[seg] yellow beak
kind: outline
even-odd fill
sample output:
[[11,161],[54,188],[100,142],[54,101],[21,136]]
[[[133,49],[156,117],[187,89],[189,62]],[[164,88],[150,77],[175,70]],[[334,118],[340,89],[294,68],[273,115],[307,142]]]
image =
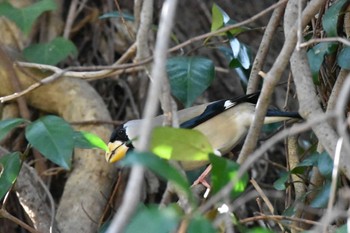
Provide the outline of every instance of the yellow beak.
[[120,160],[124,157],[126,153],[129,148],[123,142],[119,141],[114,141],[116,142],[109,142],[108,145],[108,152],[106,152],[105,157],[107,162],[112,163],[116,162]]

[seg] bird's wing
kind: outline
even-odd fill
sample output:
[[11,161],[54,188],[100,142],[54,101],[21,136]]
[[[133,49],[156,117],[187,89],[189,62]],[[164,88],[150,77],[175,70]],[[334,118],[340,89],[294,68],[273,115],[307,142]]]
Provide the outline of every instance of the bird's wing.
[[249,103],[256,104],[259,97],[260,92],[256,92],[256,93],[251,94],[231,99],[228,99],[216,101],[208,104],[204,110],[200,115],[195,116],[184,122],[180,124],[181,129],[182,128],[193,128],[206,121],[218,115],[223,112],[228,110],[239,104],[244,103]]

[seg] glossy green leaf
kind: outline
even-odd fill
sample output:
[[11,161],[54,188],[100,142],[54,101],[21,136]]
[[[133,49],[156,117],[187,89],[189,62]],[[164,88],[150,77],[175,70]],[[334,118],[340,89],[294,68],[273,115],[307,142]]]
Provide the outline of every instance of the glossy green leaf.
[[316,154],[313,154],[299,163],[297,166],[298,167],[302,167],[317,166],[317,162],[319,154],[318,153],[314,153]]
[[56,8],[56,4],[54,0],[42,0],[34,3],[26,7],[20,8],[16,8],[12,6],[12,5],[5,1],[3,1],[0,5],[0,16],[4,16],[6,17],[15,23],[24,33],[24,34],[28,35],[35,21],[42,13],[46,11],[55,10]]
[[58,37],[48,43],[33,44],[24,49],[23,54],[26,60],[33,62],[42,64],[55,65],[67,58],[69,55],[76,56],[77,54],[77,49],[71,41],[66,39],[62,37]]
[[116,18],[123,18],[124,20],[133,22],[135,20],[133,15],[128,13],[123,12],[123,13],[116,11],[112,11],[114,12],[110,12],[106,13],[99,17],[99,19]]
[[290,174],[287,172],[286,172],[282,174],[279,179],[278,179],[273,183],[273,187],[277,190],[285,190],[286,188],[286,184],[288,181]]
[[246,46],[241,44],[241,45],[237,58],[233,58],[230,62],[229,66],[231,67],[229,68],[242,68],[246,70],[250,68],[251,64],[250,58],[248,50]]
[[347,224],[343,224],[343,225],[337,228],[335,232],[336,233],[348,233]]
[[322,25],[327,34],[328,37],[334,37],[338,36],[337,29],[338,25],[338,19],[341,14],[345,14],[342,11],[344,4],[348,2],[348,0],[339,0],[335,2],[334,2],[330,8],[328,9],[327,10],[323,16],[322,21]]
[[[235,178],[239,169],[239,164],[236,163],[227,159],[210,154],[209,156],[211,164],[212,164],[212,172],[211,176],[212,180],[212,189],[214,193],[218,192],[231,181]],[[231,197],[235,198],[241,194],[244,191],[249,179],[249,177],[247,173],[246,172],[243,176],[237,183],[233,189],[231,193]]]
[[321,189],[313,200],[310,205],[313,208],[324,208],[327,206],[330,193],[331,185],[331,184],[328,180],[321,188]]
[[187,231],[187,233],[213,233],[217,232],[209,220],[208,220],[202,216],[197,216],[193,218],[190,221]]
[[239,54],[241,48],[241,44],[239,40],[237,38],[233,37],[234,38],[230,38],[229,43],[232,50],[233,56],[235,58],[237,58]]
[[42,117],[26,127],[25,136],[32,146],[45,156],[49,160],[66,169],[69,169],[71,165],[71,161],[74,144],[74,132],[70,125],[63,119],[56,116],[50,115]]
[[125,233],[147,232],[158,233],[175,232],[178,225],[180,221],[180,217],[175,208],[171,206],[163,208],[159,208],[158,206],[150,206],[148,207],[144,206],[140,206],[135,213],[137,213],[131,218],[131,222],[128,224]]
[[17,178],[18,175],[20,171],[20,164],[21,166],[20,156],[18,152],[13,153],[9,154],[0,157],[0,200],[2,199],[9,190]]
[[151,151],[155,154],[162,158],[169,160],[169,159],[181,161],[208,161],[208,153],[213,153],[212,147],[207,138],[200,132],[196,130],[188,129],[165,127],[157,127],[152,131],[151,144]]
[[0,121],[0,140],[2,140],[11,130],[15,128],[21,124],[28,121],[24,120],[26,119],[18,118],[11,118],[13,119],[8,119]]
[[247,85],[248,80],[250,72],[249,70],[244,69],[242,65],[237,58],[236,59],[233,55],[232,49],[228,48],[224,46],[219,46],[218,48],[220,52],[222,52],[229,61],[229,64],[230,68],[234,68],[239,77],[243,87],[246,87]]
[[337,57],[337,62],[340,67],[344,69],[350,70],[350,47],[344,47],[340,52]]
[[325,152],[322,153],[318,155],[317,165],[318,169],[322,176],[327,177],[331,177],[333,168],[333,161],[329,155]]
[[324,60],[324,56],[328,54],[331,54],[335,52],[337,48],[337,44],[332,42],[327,42],[323,43],[320,43],[311,48],[307,53],[308,60],[312,74],[314,83],[319,85],[319,80],[318,76],[319,74],[320,68]]
[[122,166],[141,165],[149,169],[160,176],[167,180],[172,182],[179,186],[187,195],[190,199],[192,198],[191,193],[189,188],[189,184],[186,178],[180,174],[178,170],[173,167],[166,161],[151,153],[147,152],[130,151],[123,160],[120,161]]
[[86,149],[97,148],[99,148],[105,151],[108,151],[108,147],[106,143],[98,136],[95,134],[84,131],[75,131],[74,134],[74,141],[75,147]]
[[208,59],[200,57],[173,57],[168,60],[167,67],[167,71],[169,78],[171,89],[172,94],[179,100],[187,107],[191,106],[198,96],[200,96],[210,85],[214,79],[215,69],[214,65],[212,61]]

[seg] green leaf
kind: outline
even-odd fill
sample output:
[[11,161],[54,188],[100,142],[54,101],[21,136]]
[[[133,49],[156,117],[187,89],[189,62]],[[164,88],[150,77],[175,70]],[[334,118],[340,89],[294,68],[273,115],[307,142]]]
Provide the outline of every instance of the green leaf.
[[350,70],[350,47],[344,47],[340,52],[337,57],[337,62],[340,67],[344,69]]
[[175,232],[177,226],[180,220],[180,217],[175,208],[171,206],[163,208],[159,208],[158,206],[149,206],[151,207],[140,206],[136,212],[135,216],[131,217],[131,222],[128,224],[125,233],[145,232],[160,233],[171,232]]
[[231,67],[229,68],[242,68],[246,70],[250,68],[251,64],[251,63],[247,47],[241,43],[240,48],[237,58],[233,58],[230,62],[229,66]]
[[171,91],[174,96],[179,100],[187,107],[191,106],[195,99],[199,96],[209,87],[212,82],[214,77],[215,69],[214,65],[212,61],[208,59],[199,57],[173,57],[168,60],[167,67],[167,71],[171,87]]
[[219,46],[218,48],[220,52],[222,52],[229,61],[229,65],[230,67],[235,69],[236,73],[238,74],[241,81],[243,87],[246,87],[247,85],[248,79],[250,72],[249,70],[244,69],[242,65],[237,58],[236,59],[233,55],[232,49],[223,46]]
[[135,22],[134,21],[135,19],[133,15],[128,13],[122,12],[124,13],[121,13],[117,11],[113,11],[113,12],[106,13],[99,17],[99,19],[116,18],[122,18],[126,20],[127,21]]
[[231,37],[229,41],[230,46],[232,50],[233,56],[235,58],[237,58],[239,54],[241,46],[241,44],[239,40],[235,37]]
[[321,188],[321,189],[313,200],[310,205],[313,208],[324,208],[327,206],[330,193],[331,186],[331,182],[327,181]]
[[[214,193],[218,192],[231,181],[235,178],[239,169],[239,164],[236,163],[232,161],[210,154],[209,156],[211,164],[212,164],[212,176],[211,174],[213,186],[212,187]],[[249,177],[247,173],[246,172],[243,176],[237,183],[233,189],[231,193],[232,197],[235,198],[241,194],[245,189],[246,186],[248,182]]]
[[80,148],[86,149],[97,148],[103,149],[104,151],[108,151],[108,147],[104,141],[98,136],[95,134],[84,131],[75,131],[74,134],[74,146]]
[[316,166],[317,164],[317,162],[319,155],[318,153],[315,153],[313,154],[307,158],[305,159],[296,166],[297,167],[303,167]]
[[324,60],[324,56],[327,55],[334,53],[336,50],[338,45],[336,43],[330,42],[323,42],[325,43],[320,43],[311,48],[307,53],[308,60],[312,74],[314,83],[319,85],[319,80],[318,76],[319,74],[320,68]]
[[48,43],[33,44],[24,49],[23,54],[26,60],[33,62],[42,64],[55,65],[67,58],[69,55],[76,56],[77,54],[77,49],[71,41],[61,37],[58,37]]
[[208,153],[213,153],[212,147],[207,138],[200,132],[196,130],[191,129],[187,129],[166,127],[155,127],[152,133],[151,144],[151,151],[155,154],[162,158],[169,160],[169,159],[181,161],[208,161]]
[[327,177],[331,177],[332,175],[333,165],[333,161],[330,156],[329,156],[327,152],[322,152],[324,153],[319,154],[317,162],[317,166],[322,176]]
[[256,227],[251,229],[250,229],[246,232],[249,233],[273,233],[273,231],[271,231],[268,229],[260,227]]
[[24,119],[20,118],[11,118],[13,119],[8,119],[0,121],[0,140],[2,140],[10,131],[18,126],[23,123],[28,122]]
[[286,188],[286,184],[289,178],[290,173],[286,172],[282,174],[279,179],[278,179],[273,183],[273,187],[277,190],[285,190]]
[[18,175],[20,171],[20,167],[21,163],[20,160],[20,156],[18,152],[16,152],[9,154],[5,155],[0,158],[0,200],[4,197],[11,187],[17,178]]
[[23,31],[25,35],[28,35],[35,21],[42,13],[46,11],[54,10],[56,9],[56,5],[54,0],[41,0],[43,1],[38,1],[35,3],[29,6],[21,8],[16,8],[7,2],[4,2],[0,3],[0,16],[4,16],[11,20],[12,21]]
[[343,225],[337,228],[335,232],[336,233],[347,233],[348,232],[347,228],[347,224],[343,224]]
[[190,221],[187,231],[187,233],[215,233],[216,231],[210,221],[209,221],[205,218],[202,216],[197,216],[193,218]]
[[327,10],[323,16],[322,21],[322,25],[327,34],[328,37],[334,37],[338,36],[337,29],[338,25],[338,19],[341,13],[344,4],[348,2],[348,0],[338,0],[328,9]]
[[25,135],[27,139],[33,146],[36,149],[51,161],[60,166],[66,169],[69,169],[71,165],[71,161],[74,144],[74,132],[70,125],[63,119],[59,117],[51,115],[49,115],[41,118],[26,127]]
[[142,152],[132,151],[126,154],[124,159],[120,162],[122,166],[129,166],[138,164],[144,166],[165,179],[174,183],[180,187],[187,195],[191,200],[192,196],[189,188],[189,184],[186,178],[180,174],[178,170],[171,166],[168,162],[149,152]]
[[213,3],[212,10],[212,19],[211,30],[212,32],[217,30],[223,27],[224,23],[224,19],[222,14],[222,10],[221,9],[217,4]]
[[[214,3],[212,7],[212,19],[211,30],[212,32],[222,28],[222,27],[232,25],[237,23],[238,22],[230,18],[228,14],[221,8],[216,4]],[[221,36],[229,33],[232,36],[236,36],[242,32],[249,30],[249,28],[247,27],[238,27],[233,29],[232,29],[226,33],[217,34],[216,36]]]

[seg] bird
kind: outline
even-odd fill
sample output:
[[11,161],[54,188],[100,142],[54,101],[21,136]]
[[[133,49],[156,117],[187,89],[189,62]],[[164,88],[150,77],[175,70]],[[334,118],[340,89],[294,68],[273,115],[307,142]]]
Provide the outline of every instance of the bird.
[[[255,113],[255,108],[259,97],[260,91],[254,93],[230,99],[224,99],[179,110],[177,114],[179,120],[180,128],[190,129],[194,129],[199,131],[207,137],[213,149],[223,155],[228,153],[236,146],[243,141],[254,119]],[[108,150],[105,155],[107,162],[114,163],[124,158],[128,151],[138,147],[138,139],[142,119],[128,121],[117,127],[112,133],[108,145]],[[266,124],[284,121],[291,119],[302,119],[298,112],[286,112],[275,109],[268,109],[263,123]],[[184,170],[193,170],[209,163],[209,161],[188,161],[181,163]],[[163,114],[152,119],[152,127],[162,126],[164,118]]]

